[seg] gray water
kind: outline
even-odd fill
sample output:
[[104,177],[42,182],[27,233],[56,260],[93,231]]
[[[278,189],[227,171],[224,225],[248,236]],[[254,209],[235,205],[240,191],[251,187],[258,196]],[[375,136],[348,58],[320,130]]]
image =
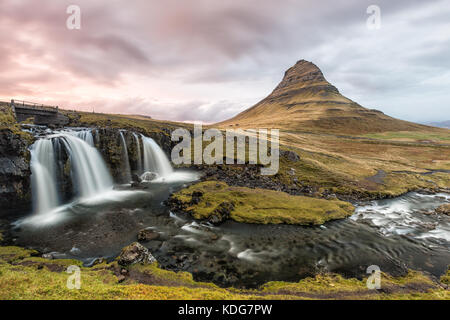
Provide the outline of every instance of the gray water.
[[[424,222],[412,224],[405,222],[414,231],[405,234],[395,229],[385,227],[397,219],[379,211],[379,215],[385,217],[385,224],[374,223],[371,219],[372,209],[378,208],[380,201],[359,207],[354,217],[329,223],[316,227],[309,227],[282,225],[256,225],[242,224],[229,221],[218,227],[195,221],[185,214],[173,214],[162,203],[170,193],[179,189],[183,184],[169,183],[154,184],[151,191],[116,190],[109,196],[90,203],[76,203],[65,208],[62,213],[63,219],[52,225],[22,225],[14,232],[18,244],[27,245],[46,252],[54,252],[55,257],[80,259],[88,265],[97,257],[115,258],[123,247],[136,240],[137,233],[144,228],[150,228],[161,234],[160,239],[145,243],[164,269],[191,271],[196,280],[211,281],[223,286],[255,287],[271,280],[294,281],[326,271],[339,273],[349,277],[363,277],[369,265],[377,265],[384,271],[396,276],[405,274],[408,268],[428,272],[436,277],[444,273],[450,261],[448,234],[439,232],[437,237],[430,237],[430,222],[436,225],[434,230],[445,229],[449,222],[449,216],[416,216]],[[399,203],[420,203],[421,211],[425,205],[430,210],[449,200],[440,196],[427,196],[426,205],[423,204],[423,195],[411,193],[396,199],[384,200],[383,205],[398,208]],[[401,209],[392,209],[392,214],[402,215]]]

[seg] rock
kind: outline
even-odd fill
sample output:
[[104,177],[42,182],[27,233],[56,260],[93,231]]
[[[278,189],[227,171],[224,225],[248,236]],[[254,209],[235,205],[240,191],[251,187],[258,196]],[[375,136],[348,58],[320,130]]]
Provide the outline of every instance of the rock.
[[133,183],[137,183],[137,184],[141,183],[141,181],[140,177],[136,174],[132,174],[132,181]]
[[17,133],[15,133],[9,129],[0,129],[0,214],[5,213],[13,208],[16,210],[19,208],[29,210],[31,206],[31,185],[30,154],[28,149],[29,145],[33,141],[29,141]]
[[290,168],[289,173],[288,171],[289,175],[294,176],[296,175],[296,170],[294,168]]
[[101,264],[106,263],[106,259],[102,258],[97,258],[92,262],[92,266],[93,266]]
[[203,192],[197,191],[196,191],[192,193],[192,197],[191,202],[192,205],[198,204],[201,200],[201,199],[203,196]]
[[141,241],[150,241],[158,239],[160,236],[160,234],[152,230],[148,229],[144,229],[144,230],[139,231],[138,236],[138,240]]
[[290,161],[295,162],[299,161],[300,160],[300,156],[296,153],[292,151],[290,151],[280,150],[280,155],[284,157]]
[[118,283],[122,283],[126,278],[124,275],[120,275],[116,278],[118,279]]
[[213,241],[215,241],[219,239],[219,236],[217,234],[213,233],[210,235],[210,239]]
[[422,214],[428,215],[432,215],[436,213],[435,211],[420,210],[418,212]]
[[153,172],[144,172],[146,173],[142,174],[140,178],[141,178],[142,182],[149,182],[153,181],[158,178],[158,174]]
[[42,258],[51,260],[54,259],[53,255],[50,253],[45,253],[47,254],[43,254],[42,257]]
[[434,211],[438,214],[444,214],[450,216],[450,204],[443,204]]
[[430,230],[434,230],[436,228],[437,224],[433,223],[423,223],[422,225],[425,229]]
[[229,219],[231,213],[234,209],[234,204],[230,202],[226,201],[220,204],[212,213],[208,219],[209,222],[216,225],[222,223],[228,219]]
[[156,260],[153,256],[149,251],[149,250],[137,242],[135,242],[130,245],[122,249],[121,255],[117,258],[118,262],[121,266],[126,266],[138,263],[150,264],[156,261]]

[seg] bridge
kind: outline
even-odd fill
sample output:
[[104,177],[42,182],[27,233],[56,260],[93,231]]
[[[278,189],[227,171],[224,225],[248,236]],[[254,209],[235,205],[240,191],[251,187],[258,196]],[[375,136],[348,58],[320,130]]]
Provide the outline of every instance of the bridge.
[[60,113],[58,107],[48,106],[43,105],[32,102],[17,100],[12,100],[10,105],[15,115],[18,122],[22,122],[31,118],[35,119],[34,120],[34,124],[39,125],[64,125],[68,123],[69,119],[64,115]]

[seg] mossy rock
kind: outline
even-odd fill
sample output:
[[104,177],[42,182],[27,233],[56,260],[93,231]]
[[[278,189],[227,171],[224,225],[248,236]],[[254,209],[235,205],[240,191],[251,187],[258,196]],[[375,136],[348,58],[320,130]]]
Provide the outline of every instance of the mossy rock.
[[286,224],[309,225],[320,225],[331,220],[346,218],[354,213],[354,207],[350,203],[337,200],[328,200],[302,196],[293,196],[283,192],[261,189],[254,189],[242,187],[232,187],[223,182],[213,181],[207,181],[193,185],[174,194],[169,201],[169,204],[173,204],[184,211],[189,212],[196,219],[203,219],[223,221],[223,216],[229,213],[229,217],[237,222],[259,224]]

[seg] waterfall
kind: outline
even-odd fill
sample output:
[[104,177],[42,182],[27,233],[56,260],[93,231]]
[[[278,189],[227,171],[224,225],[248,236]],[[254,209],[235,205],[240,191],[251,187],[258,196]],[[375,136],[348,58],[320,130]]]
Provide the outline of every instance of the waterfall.
[[123,159],[125,167],[125,173],[124,175],[127,183],[129,183],[131,180],[131,171],[130,167],[128,151],[126,141],[125,139],[122,131],[120,131],[120,137],[122,146],[123,154]]
[[153,172],[157,173],[161,177],[165,177],[173,173],[173,169],[170,163],[168,158],[164,152],[154,140],[150,138],[146,137],[142,135],[143,148],[144,160],[144,172]]
[[133,136],[135,140],[137,148],[137,158],[138,156],[137,163],[137,168],[138,174],[142,174],[143,169],[142,160],[141,144],[140,143],[139,136],[135,133],[133,133]]
[[75,132],[74,133],[73,135],[84,141],[89,144],[89,146],[93,147],[95,146],[94,142],[94,138],[91,130],[85,130],[81,131]]
[[[113,180],[100,154],[95,147],[92,146],[87,142],[79,138],[69,134],[60,134],[57,138],[61,140],[67,151],[71,162],[73,175],[78,192],[81,197],[89,197],[102,192],[113,189]],[[93,137],[91,133],[89,137]]]
[[43,213],[51,211],[59,205],[59,199],[57,191],[56,176],[56,166],[55,168],[56,161],[53,143],[51,139],[41,139],[36,142],[31,149],[31,161],[32,179],[33,201],[36,214],[37,213]]
[[57,160],[55,155],[63,149],[67,152],[71,166],[72,184],[75,186],[79,196],[83,198],[91,197],[105,191],[112,190],[113,184],[112,178],[100,154],[93,145],[93,137],[90,131],[62,133],[51,136],[47,138],[38,140],[31,149],[32,190],[34,203],[34,211],[39,214],[44,213],[48,213],[60,205],[59,200],[57,174]]

